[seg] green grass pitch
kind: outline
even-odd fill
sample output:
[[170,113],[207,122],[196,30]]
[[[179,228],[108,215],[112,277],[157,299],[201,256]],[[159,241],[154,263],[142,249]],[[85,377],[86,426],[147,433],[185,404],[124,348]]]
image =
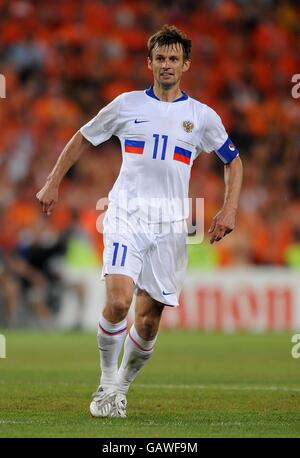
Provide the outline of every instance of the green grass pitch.
[[132,437],[156,438],[175,437],[300,437],[300,359],[293,359],[291,355],[291,334],[271,334],[261,335],[239,334],[228,335],[193,331],[161,331],[154,355],[132,385],[128,397],[128,419],[93,419],[89,414],[90,395],[96,389],[99,375],[96,336],[91,333],[71,332],[57,333],[47,332],[3,331],[7,342],[7,359],[0,359],[0,437]]

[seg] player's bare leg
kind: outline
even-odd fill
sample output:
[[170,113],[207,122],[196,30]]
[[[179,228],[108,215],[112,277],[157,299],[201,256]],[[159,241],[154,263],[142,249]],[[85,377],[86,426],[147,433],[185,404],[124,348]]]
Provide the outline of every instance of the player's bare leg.
[[118,373],[118,382],[117,393],[112,411],[110,416],[122,417],[126,417],[126,408],[127,404],[126,397],[129,387],[131,383],[152,355],[164,306],[163,304],[155,300],[144,291],[138,290],[137,296],[135,318],[135,323],[133,324],[125,341],[123,358]]
[[132,279],[129,276],[112,274],[114,275],[106,275],[106,303],[99,321],[98,331],[97,335],[100,357],[101,375],[100,384],[97,391],[93,395],[93,399],[90,405],[90,411],[93,416],[100,417],[109,416],[116,393],[118,362],[118,358],[124,342],[127,327],[126,318],[128,311],[132,301],[134,284]]

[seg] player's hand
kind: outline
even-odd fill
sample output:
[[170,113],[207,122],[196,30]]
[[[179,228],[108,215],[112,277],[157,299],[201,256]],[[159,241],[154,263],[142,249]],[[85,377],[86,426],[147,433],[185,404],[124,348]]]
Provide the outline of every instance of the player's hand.
[[36,194],[36,197],[42,206],[42,209],[44,213],[48,216],[50,216],[58,200],[58,186],[55,186],[49,183],[46,183],[42,189]]
[[236,213],[236,209],[232,207],[223,207],[216,215],[213,219],[210,227],[208,231],[210,235],[210,242],[211,244],[222,239],[226,235],[230,233],[235,227]]

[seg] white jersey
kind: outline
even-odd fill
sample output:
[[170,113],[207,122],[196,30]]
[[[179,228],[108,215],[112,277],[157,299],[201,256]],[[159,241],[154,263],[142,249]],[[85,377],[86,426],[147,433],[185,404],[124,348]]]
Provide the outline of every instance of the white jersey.
[[113,135],[118,137],[121,144],[123,160],[119,175],[109,195],[109,201],[121,208],[125,207],[129,213],[139,211],[145,220],[158,221],[176,221],[187,217],[186,208],[182,203],[187,201],[191,168],[194,161],[201,151],[216,152],[224,163],[228,163],[238,155],[238,151],[231,142],[220,118],[215,111],[184,93],[181,97],[173,102],[160,101],[155,95],[152,88],[145,91],[136,91],[122,94],[105,107],[92,119],[80,129],[81,134],[91,143],[96,146],[106,141]]

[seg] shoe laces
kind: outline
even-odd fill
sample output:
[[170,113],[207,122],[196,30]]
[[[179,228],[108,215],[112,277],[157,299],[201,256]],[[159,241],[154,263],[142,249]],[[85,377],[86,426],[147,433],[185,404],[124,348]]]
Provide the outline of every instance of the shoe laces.
[[121,394],[117,394],[115,400],[115,404],[118,410],[121,409],[121,410],[125,410],[127,405],[127,400],[125,396],[126,395]]

